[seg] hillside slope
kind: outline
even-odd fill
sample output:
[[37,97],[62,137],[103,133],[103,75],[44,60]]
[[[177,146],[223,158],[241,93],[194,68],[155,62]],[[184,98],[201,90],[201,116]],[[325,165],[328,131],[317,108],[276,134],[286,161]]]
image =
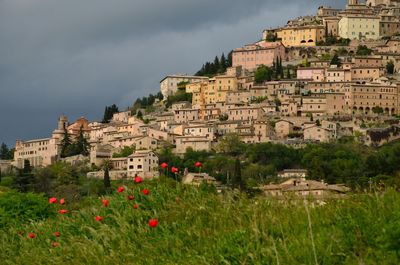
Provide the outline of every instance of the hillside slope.
[[[180,186],[169,180],[164,179],[137,184],[125,182],[118,185],[124,187],[124,191],[100,198],[91,198],[82,203],[81,209],[70,208],[67,201],[66,205],[53,204],[54,212],[65,208],[68,212],[46,220],[7,229],[0,233],[0,258],[3,264],[400,264],[400,195],[394,191],[388,191],[383,194],[354,195],[338,200],[326,201],[322,203],[311,200],[305,201],[293,198],[282,201],[262,197],[250,198],[234,193],[217,195],[208,187],[197,188]],[[157,219],[159,224],[155,227],[148,226],[151,219]],[[103,198],[110,202],[106,208],[102,203]],[[145,196],[142,189],[148,189],[150,193]],[[133,195],[135,200],[128,200],[128,195]],[[96,216],[101,216],[103,221],[96,221]],[[29,233],[34,233],[35,238],[29,238]],[[52,235],[56,231],[60,233],[59,237]]]

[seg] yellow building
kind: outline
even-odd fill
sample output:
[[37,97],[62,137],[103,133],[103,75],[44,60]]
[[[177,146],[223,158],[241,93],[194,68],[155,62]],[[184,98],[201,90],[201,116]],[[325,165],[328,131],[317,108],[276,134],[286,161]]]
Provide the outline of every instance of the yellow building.
[[339,22],[339,37],[347,39],[380,39],[380,17],[366,15],[364,16],[349,15],[341,18]]
[[316,43],[320,41],[324,41],[325,31],[325,27],[322,25],[306,25],[308,26],[303,26],[289,27],[281,28],[276,31],[278,38],[280,38],[284,46],[288,47],[289,46],[316,46]]
[[236,76],[221,75],[213,78],[210,78],[208,82],[201,82],[187,85],[186,91],[193,94],[192,101],[192,105],[196,105],[203,106],[209,104],[220,102],[226,102],[228,93],[229,92],[238,90],[238,80]]

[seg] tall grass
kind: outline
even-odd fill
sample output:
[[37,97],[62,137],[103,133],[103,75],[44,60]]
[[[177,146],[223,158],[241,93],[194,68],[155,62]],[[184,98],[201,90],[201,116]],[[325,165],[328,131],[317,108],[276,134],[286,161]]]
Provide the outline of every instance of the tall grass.
[[[127,190],[121,194],[116,193],[108,196],[110,207],[104,208],[101,203],[101,199],[92,197],[85,202],[81,209],[72,209],[71,213],[42,221],[25,224],[22,228],[12,227],[0,233],[0,259],[2,264],[316,264],[400,264],[400,195],[394,191],[377,194],[352,195],[342,199],[329,200],[323,205],[311,199],[305,203],[293,197],[282,201],[263,197],[249,198],[237,193],[218,195],[203,189],[177,185],[167,180],[144,182],[138,185],[127,184]],[[160,224],[155,228],[149,227],[147,223],[150,218],[157,218]],[[150,189],[150,195],[146,196],[139,192],[145,187]],[[26,237],[29,232],[37,233],[37,237],[33,239]],[[126,199],[127,194],[132,194],[136,197],[133,202]],[[96,214],[104,217],[102,222],[95,222]],[[54,231],[60,231],[61,235],[58,239],[52,235]],[[51,243],[57,241],[60,245],[52,248]],[[132,203],[138,203],[139,209],[133,209]]]

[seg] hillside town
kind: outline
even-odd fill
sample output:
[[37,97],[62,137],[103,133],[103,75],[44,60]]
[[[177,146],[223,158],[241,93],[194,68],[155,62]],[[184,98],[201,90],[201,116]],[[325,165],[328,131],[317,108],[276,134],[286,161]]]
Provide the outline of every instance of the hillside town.
[[[64,114],[60,116],[53,132],[49,132],[48,138],[16,141],[14,160],[8,164],[22,169],[27,159],[32,167],[48,166],[62,159],[74,163],[84,160],[100,170],[88,173],[94,177],[102,175],[101,167],[106,159],[112,164],[111,178],[142,176],[149,179],[158,176],[160,162],[155,151],[163,147],[171,147],[176,155],[183,155],[189,147],[195,151],[213,151],[224,136],[231,134],[238,135],[243,143],[252,144],[271,142],[299,148],[311,143],[329,143],[342,138],[351,137],[368,146],[380,146],[400,138],[400,8],[400,0],[349,0],[347,5],[342,9],[320,6],[314,15],[299,17],[278,28],[267,28],[254,38],[262,40],[234,49],[231,54],[231,64],[224,71],[211,76],[172,74],[164,77],[160,82],[160,90],[164,99],[156,99],[151,108],[138,108],[114,113],[108,122],[89,121],[83,117],[71,122]],[[87,156],[62,157],[62,146],[67,133],[73,140],[83,134],[89,145]],[[289,188],[298,190],[300,186],[293,182],[289,185],[265,187],[265,193],[280,194]],[[166,104],[167,99],[172,97],[177,93],[188,95],[188,101],[177,101]],[[125,148],[132,148],[132,153],[127,156],[115,156]],[[327,185],[315,184],[320,192],[327,189]],[[195,172],[184,179],[195,179]],[[336,185],[332,190],[344,190]],[[213,180],[211,176],[205,175],[204,179]],[[4,169],[7,165],[4,160],[1,165]]]

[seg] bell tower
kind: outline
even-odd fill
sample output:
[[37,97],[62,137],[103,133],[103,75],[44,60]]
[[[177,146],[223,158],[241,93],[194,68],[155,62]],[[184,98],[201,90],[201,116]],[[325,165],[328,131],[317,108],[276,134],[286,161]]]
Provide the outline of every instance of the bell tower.
[[359,3],[358,2],[360,1],[356,0],[348,0],[348,4],[351,5],[358,5]]

